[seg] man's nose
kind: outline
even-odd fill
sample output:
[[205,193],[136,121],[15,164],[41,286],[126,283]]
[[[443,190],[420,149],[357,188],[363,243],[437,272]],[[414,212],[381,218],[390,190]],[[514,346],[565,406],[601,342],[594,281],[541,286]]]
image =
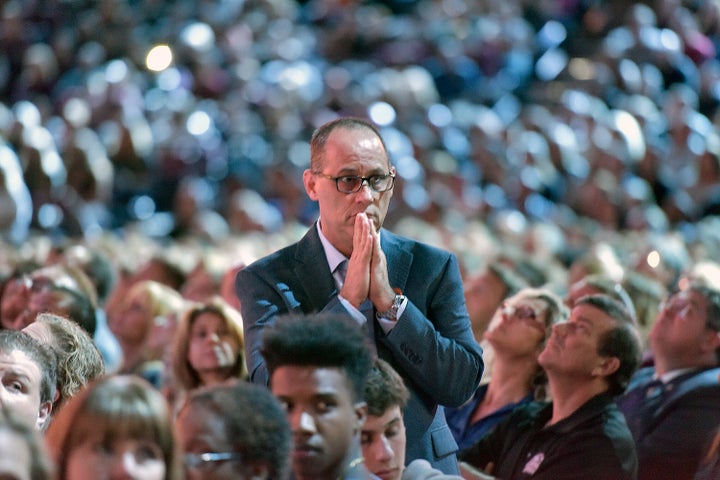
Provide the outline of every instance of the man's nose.
[[300,410],[299,412],[291,416],[290,420],[292,429],[295,432],[303,432],[312,433],[316,432],[316,427],[314,419],[311,414],[304,410]]
[[385,435],[381,435],[379,439],[373,443],[373,447],[371,453],[376,460],[381,461],[388,461],[394,456],[394,452],[391,446],[389,441]]
[[361,188],[354,194],[358,197],[356,198],[370,202],[372,202],[375,198],[376,192],[372,188],[369,183],[370,182],[366,179],[362,181]]

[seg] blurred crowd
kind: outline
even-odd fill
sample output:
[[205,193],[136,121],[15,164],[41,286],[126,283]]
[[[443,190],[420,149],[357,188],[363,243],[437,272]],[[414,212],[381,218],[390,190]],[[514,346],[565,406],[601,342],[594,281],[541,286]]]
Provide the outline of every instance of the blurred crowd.
[[[0,223],[4,240],[3,273],[7,276],[22,262],[44,263],[52,247],[78,239],[110,256],[119,271],[129,272],[158,255],[187,275],[201,269],[218,279],[229,265],[245,264],[296,239],[318,215],[299,182],[309,161],[309,137],[314,127],[338,114],[368,117],[380,126],[399,176],[386,227],[457,252],[465,272],[476,273],[492,258],[512,249],[532,258],[537,283],[563,284],[565,270],[595,243],[608,243],[620,262],[671,277],[696,260],[718,261],[720,185],[720,52],[720,2],[665,0],[627,5],[623,2],[345,1],[293,1],[289,0],[37,2],[1,1],[0,108]],[[164,65],[155,53],[167,45]]]
[[[290,222],[309,223],[316,215],[298,180],[309,161],[308,140],[314,127],[337,114],[368,117],[381,126],[400,177],[388,225],[413,217],[444,230],[467,231],[475,221],[507,225],[507,213],[530,222],[543,221],[568,229],[585,222],[593,228],[662,232],[677,229],[695,240],[699,221],[718,212],[720,137],[718,133],[720,6],[716,0],[661,0],[645,3],[568,1],[563,2],[428,0],[347,1],[287,0],[49,2],[6,0],[1,2],[0,107],[0,162],[3,178],[1,223],[4,236],[16,245],[36,231],[51,237],[93,237],[134,228],[154,238],[194,235],[214,241],[253,231],[276,233]],[[165,64],[157,66],[157,46],[167,46]]]
[[[304,191],[301,172],[309,166],[309,139],[315,128],[336,116],[367,117],[379,126],[398,174],[386,228],[454,252],[460,261],[468,310],[476,338],[485,347],[486,383],[493,369],[493,346],[483,338],[506,299],[526,288],[544,288],[569,302],[583,288],[616,295],[635,316],[645,342],[667,296],[696,283],[720,291],[720,0],[566,1],[508,0],[177,0],[0,0],[0,319],[1,331],[26,329],[42,311],[73,319],[92,337],[102,359],[78,359],[108,373],[140,375],[161,391],[173,415],[196,388],[244,378],[243,335],[233,279],[239,268],[300,238],[319,213]],[[192,342],[213,333],[229,345],[219,368],[225,376],[202,376],[202,355],[193,352]],[[58,365],[58,383],[88,383],[97,371],[80,372],[67,358]],[[131,379],[101,387],[155,398]],[[84,342],[79,333],[65,334]]]

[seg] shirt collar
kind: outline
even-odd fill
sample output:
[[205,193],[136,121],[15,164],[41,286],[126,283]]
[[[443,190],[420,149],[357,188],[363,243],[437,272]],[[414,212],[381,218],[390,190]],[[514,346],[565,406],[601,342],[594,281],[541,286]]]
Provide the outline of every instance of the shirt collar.
[[689,372],[697,370],[697,368],[683,368],[669,371],[660,376],[656,375],[658,374],[653,375],[653,379],[658,379],[666,384],[679,377]]
[[340,252],[340,251],[336,249],[324,235],[320,226],[320,220],[317,221],[316,226],[323,249],[331,272],[335,272],[339,264],[348,259]]

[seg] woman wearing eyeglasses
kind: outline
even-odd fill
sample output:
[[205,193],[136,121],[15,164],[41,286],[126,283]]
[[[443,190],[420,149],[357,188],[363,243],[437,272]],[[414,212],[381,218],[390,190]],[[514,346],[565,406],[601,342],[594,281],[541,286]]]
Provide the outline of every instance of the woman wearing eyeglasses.
[[267,388],[244,382],[197,389],[190,393],[187,400],[178,414],[176,421],[178,436],[184,455],[184,463],[187,480],[286,480],[290,471],[291,432],[283,407]]
[[459,408],[445,408],[447,421],[460,450],[475,444],[497,424],[518,406],[545,396],[545,378],[536,358],[542,350],[551,330],[552,324],[567,320],[568,310],[561,298],[548,289],[525,288],[505,301],[496,311],[489,328],[483,336],[494,352],[493,368],[489,383],[480,386],[470,401]]

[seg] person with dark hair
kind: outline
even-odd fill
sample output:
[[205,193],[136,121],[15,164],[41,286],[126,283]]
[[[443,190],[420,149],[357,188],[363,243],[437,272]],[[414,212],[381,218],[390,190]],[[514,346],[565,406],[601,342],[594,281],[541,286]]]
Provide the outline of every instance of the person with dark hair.
[[291,442],[290,428],[283,409],[278,400],[264,387],[243,382],[231,385],[219,385],[197,389],[191,392],[176,418],[176,424],[180,445],[184,453],[184,461],[187,480],[283,480],[289,478]]
[[253,382],[267,383],[267,367],[261,353],[263,331],[274,323],[277,315],[331,312],[353,319],[362,326],[379,356],[389,362],[402,376],[412,394],[404,413],[409,436],[414,439],[407,452],[407,459],[426,458],[443,471],[457,472],[456,447],[445,421],[442,406],[458,406],[470,397],[478,384],[483,370],[482,350],[473,338],[464,298],[458,260],[453,254],[395,234],[382,228],[393,192],[396,172],[378,128],[368,121],[356,118],[337,118],[322,125],[313,133],[310,144],[310,168],[304,171],[303,180],[307,195],[319,205],[319,219],[300,241],[267,256],[240,270],[235,280],[244,323],[246,356],[250,378]]
[[359,326],[346,316],[333,314],[313,314],[315,315],[281,317],[264,334],[262,353],[269,371],[271,392],[278,398],[285,408],[293,437],[292,468],[294,480],[372,479],[364,465],[360,445],[360,432],[366,417],[367,408],[363,396],[366,378],[372,366],[372,356],[369,344]]
[[[640,341],[634,322],[620,303],[605,295],[592,295],[580,298],[570,313],[569,321],[554,325],[549,340],[538,358],[548,377],[551,402],[533,402],[517,409],[479,442],[458,454],[468,478],[493,478],[512,479],[531,478],[539,480],[586,479],[609,480],[635,479],[637,460],[633,439],[622,415],[612,399],[625,385],[640,361]],[[477,469],[485,469],[492,477],[480,473]]]
[[16,414],[19,418],[41,431],[46,427],[52,411],[52,406],[56,391],[56,375],[57,361],[54,353],[49,346],[44,345],[25,333],[13,330],[0,330],[0,390],[0,405]]
[[461,479],[460,476],[446,475],[435,469],[425,459],[416,459],[406,467],[404,463],[407,439],[402,411],[409,398],[409,392],[399,374],[386,362],[381,359],[377,359],[367,378],[364,394],[368,412],[366,420],[361,432],[361,442],[364,460],[369,471],[382,480],[422,480],[426,479],[443,480]]
[[367,404],[367,417],[361,431],[361,442],[364,459],[368,469],[383,480],[399,480],[405,467],[406,435],[402,412],[408,401],[409,393],[400,376],[388,363],[381,359],[377,359],[373,368],[368,376],[364,392],[364,399]]
[[38,314],[48,312],[64,316],[71,319],[77,323],[92,336],[96,327],[96,312],[91,300],[86,294],[74,286],[69,276],[64,279],[54,278],[45,274],[41,268],[29,274],[23,274],[15,276],[6,283],[0,302],[0,323],[3,328],[9,329],[20,330],[33,322]]
[[717,363],[720,350],[720,291],[704,286],[692,285],[670,296],[664,304],[649,333],[649,341],[655,366],[643,368],[635,374],[626,393],[617,399],[618,406],[625,416],[636,443],[639,462],[638,479],[671,479],[675,480],[692,479],[720,422],[720,368]]

